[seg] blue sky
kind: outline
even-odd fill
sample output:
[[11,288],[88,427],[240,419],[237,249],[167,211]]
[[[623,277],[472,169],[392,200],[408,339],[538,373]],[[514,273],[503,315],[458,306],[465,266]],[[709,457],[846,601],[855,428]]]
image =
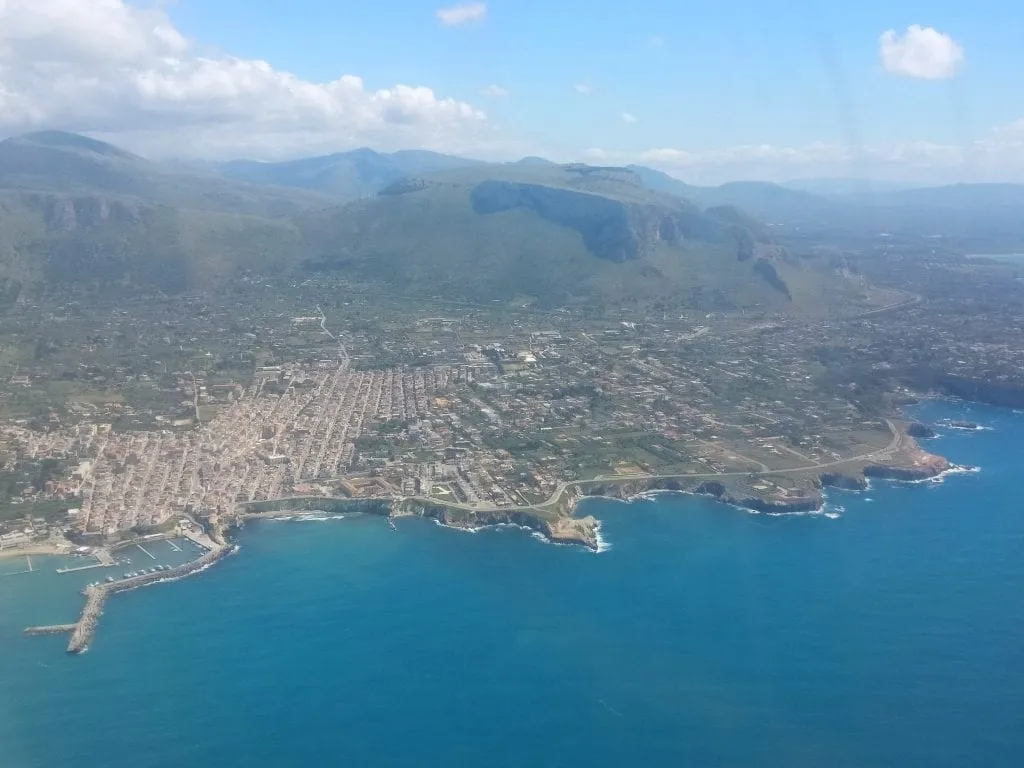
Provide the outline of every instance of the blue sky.
[[[484,21],[451,28],[435,23],[434,11],[443,3],[415,0],[344,3],[316,0],[293,2],[286,14],[277,0],[179,0],[169,10],[182,32],[235,54],[261,58],[310,80],[325,81],[344,73],[357,73],[372,87],[388,87],[397,82],[430,85],[436,92],[484,105],[491,113],[531,134],[570,146],[669,146],[680,143],[702,149],[741,143],[803,143],[819,140],[844,140],[852,129],[866,140],[961,141],[963,132],[1017,120],[1024,112],[1024,9],[1011,2],[820,2],[813,0],[739,0],[729,3],[687,3],[676,0],[491,0]],[[966,63],[955,78],[936,82],[887,75],[879,64],[878,38],[886,29],[904,30],[912,24],[930,26],[951,35],[966,51]],[[498,105],[480,100],[480,90],[492,83],[511,91]],[[593,86],[590,98],[576,98],[570,87],[578,82]],[[626,126],[619,118],[624,110],[638,117],[638,123]]]
[[[541,0],[333,2],[322,0],[178,0],[157,6],[140,0],[9,0],[39,17],[41,7],[92,6],[89,23],[126,45],[134,35],[136,73],[122,85],[129,92],[111,101],[111,109],[129,109],[122,119],[93,105],[85,116],[63,108],[67,125],[160,154],[187,146],[199,154],[281,157],[369,144],[385,150],[412,145],[499,159],[535,153],[561,160],[644,162],[697,181],[859,174],[923,181],[1024,177],[1024,10],[1006,0],[979,3],[864,0],[845,4],[815,0],[735,0],[729,4],[650,0]],[[3,24],[26,33],[25,52],[41,49],[29,23],[0,8],[0,43],[4,42]],[[48,45],[81,69],[73,30]],[[58,122],[44,110],[23,108],[27,120]],[[17,94],[0,76],[0,94]],[[346,74],[343,88],[330,87]]]

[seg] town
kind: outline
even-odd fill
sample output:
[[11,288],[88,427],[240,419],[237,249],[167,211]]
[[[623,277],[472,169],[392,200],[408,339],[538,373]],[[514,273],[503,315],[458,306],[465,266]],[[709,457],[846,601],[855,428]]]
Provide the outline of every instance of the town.
[[[5,483],[0,545],[8,548],[46,541],[96,545],[175,524],[186,516],[229,514],[240,504],[298,497],[422,499],[474,508],[526,507],[546,503],[564,482],[665,475],[751,474],[767,494],[799,493],[810,475],[883,451],[893,438],[889,420],[915,378],[927,387],[934,372],[964,380],[972,367],[1012,392],[1023,350],[1002,340],[999,349],[942,322],[958,313],[935,311],[956,299],[911,295],[880,314],[812,321],[695,312],[683,316],[585,317],[567,312],[429,303],[411,310],[408,301],[314,284],[271,289],[256,282],[235,300],[167,299],[84,311],[79,303],[30,307],[22,319],[5,318],[9,338],[19,334],[11,325],[34,323],[39,342],[8,374],[0,433]],[[928,311],[935,355],[928,361],[929,341],[914,334],[915,318]]]

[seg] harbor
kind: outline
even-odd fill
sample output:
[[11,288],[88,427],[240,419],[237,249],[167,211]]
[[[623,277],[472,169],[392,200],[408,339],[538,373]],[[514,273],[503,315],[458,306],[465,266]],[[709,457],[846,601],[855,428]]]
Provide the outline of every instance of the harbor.
[[[50,573],[54,584],[68,582],[70,587],[85,597],[77,621],[66,623],[57,616],[48,616],[45,611],[36,613],[32,624],[21,631],[24,636],[45,636],[68,635],[67,653],[79,654],[87,650],[95,635],[107,600],[111,595],[161,582],[179,579],[209,567],[233,549],[230,545],[213,539],[197,526],[181,526],[172,533],[153,535],[94,549],[83,547],[70,556],[34,562],[32,557],[26,556],[24,568],[6,575],[18,573]],[[96,576],[88,575],[95,570]]]
[[195,541],[206,549],[205,553],[199,558],[165,570],[149,570],[121,580],[87,586],[84,591],[86,602],[78,621],[73,626],[67,650],[71,654],[80,654],[87,650],[95,634],[104,605],[110,595],[142,587],[157,582],[182,578],[211,566],[224,556],[232,551],[231,547],[200,535],[196,537]]

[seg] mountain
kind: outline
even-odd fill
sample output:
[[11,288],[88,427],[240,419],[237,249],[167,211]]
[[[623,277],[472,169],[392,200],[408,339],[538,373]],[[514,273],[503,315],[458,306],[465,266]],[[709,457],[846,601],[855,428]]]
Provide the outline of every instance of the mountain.
[[872,179],[846,178],[810,178],[808,179],[797,179],[784,182],[780,185],[786,188],[828,197],[841,197],[869,195],[912,189],[917,185],[891,181]]
[[1019,210],[1024,207],[1024,184],[992,183],[990,184],[961,184],[900,190],[874,196],[875,203],[892,206],[905,206],[968,210],[973,209],[1014,208]]
[[382,186],[378,195],[324,208],[327,197],[308,189],[273,186],[174,170],[103,143],[75,135],[47,132],[0,142],[0,304],[10,307],[24,292],[86,286],[116,296],[158,290],[170,293],[214,288],[245,273],[293,279],[324,272],[409,295],[599,310],[614,306],[824,314],[867,297],[863,282],[810,260],[793,258],[773,241],[772,231],[718,196],[706,211],[678,196],[649,188],[650,177],[627,169],[541,163],[483,164],[425,152],[374,153],[368,150],[259,168],[263,180],[356,179],[361,185]]
[[130,198],[86,193],[65,194],[16,190],[0,190],[0,295],[13,302],[24,289],[53,289],[65,286],[91,287],[113,296],[157,290],[172,293],[210,288],[245,271],[264,272],[278,271],[303,244],[289,220],[157,205]]
[[301,211],[324,207],[333,201],[313,193],[259,187],[210,176],[179,173],[105,143],[74,134],[43,132],[0,141],[0,303],[11,304],[24,289],[55,288],[64,285],[90,285],[112,294],[143,290],[182,291],[210,287],[244,270],[280,269],[282,258],[301,244],[288,216]]
[[701,307],[708,310],[825,311],[828,302],[843,296],[845,301],[863,297],[863,287],[817,265],[793,261],[738,211],[723,209],[706,213],[685,200],[644,187],[641,177],[628,169],[579,166],[510,165],[459,169],[402,180],[383,190],[376,198],[358,201],[338,209],[301,216],[296,223],[308,246],[307,270],[339,274],[360,281],[388,284],[398,292],[482,301],[509,301],[555,306],[574,303],[594,309],[617,304]]
[[731,182],[715,187],[690,185],[658,170],[630,164],[629,169],[635,172],[647,187],[685,198],[703,207],[728,206],[738,208],[770,223],[787,223],[811,215],[818,215],[836,206],[833,202],[814,194],[768,182],[747,181],[743,182]]
[[953,247],[974,248],[1017,248],[1024,235],[1024,184],[967,184],[914,188],[893,184],[862,183],[856,180],[831,180],[792,182],[782,185],[769,182],[731,182],[715,187],[692,186],[659,171],[641,166],[629,166],[648,187],[685,198],[704,208],[730,205],[769,224],[821,238],[833,239],[838,235],[876,236],[881,233],[924,238],[945,237]]
[[547,167],[555,165],[557,164],[540,156],[527,156],[511,163],[511,165]]
[[310,192],[295,192],[228,180],[212,174],[181,173],[147,160],[106,143],[74,134],[46,130],[0,141],[0,189],[14,189],[77,195],[108,195],[172,207],[271,217],[291,215],[310,208],[325,207],[336,202],[330,198]]
[[352,200],[373,195],[390,184],[402,178],[455,168],[483,164],[479,161],[420,150],[407,150],[386,154],[363,148],[345,152],[284,162],[271,163],[246,160],[232,161],[215,166],[217,171],[228,178],[262,184],[313,190],[344,200]]

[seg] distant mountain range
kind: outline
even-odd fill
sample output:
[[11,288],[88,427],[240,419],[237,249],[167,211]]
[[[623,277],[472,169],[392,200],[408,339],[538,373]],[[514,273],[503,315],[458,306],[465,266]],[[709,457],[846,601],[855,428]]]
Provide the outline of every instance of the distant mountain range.
[[723,208],[704,211],[682,199],[646,188],[632,171],[579,165],[560,166],[529,164],[471,166],[402,180],[380,191],[376,197],[297,219],[314,255],[306,269],[340,273],[370,282],[385,282],[412,294],[557,305],[581,303],[598,310],[602,305],[697,306],[720,310],[757,307],[770,311],[823,309],[821,301],[841,287],[813,265],[793,263],[765,234],[765,230],[738,211]]
[[922,215],[948,223],[978,211],[1008,218],[1024,200],[1024,186],[982,185],[889,191],[868,197],[855,191],[825,195],[769,183],[747,182],[711,187],[692,186],[654,169],[558,165],[537,157],[500,165],[416,150],[384,154],[367,149],[281,163],[236,161],[196,170],[157,164],[108,144],[73,134],[43,131],[0,142],[0,305],[13,303],[22,291],[71,283],[91,285],[111,293],[156,289],[171,292],[209,288],[245,272],[296,276],[327,272],[420,295],[552,305],[572,303],[700,306],[707,309],[815,312],[866,298],[865,286],[840,265],[793,259],[776,243],[776,229],[760,223],[835,226],[875,226],[883,216]]
[[308,190],[284,189],[226,178],[216,173],[182,173],[105,143],[74,134],[48,131],[29,134],[0,142],[0,189],[29,189],[37,192],[103,194],[145,201],[154,204],[219,212],[273,217],[291,215],[308,208],[336,204],[336,199]]
[[[914,234],[947,234],[954,236],[983,232],[993,227],[1001,231],[1015,232],[1016,223],[1007,220],[1008,208],[1024,206],[1024,184],[965,184],[916,188],[905,184],[856,179],[816,179],[791,181],[783,184],[757,181],[732,182],[713,187],[688,184],[659,170],[632,164],[626,167],[635,173],[647,188],[681,197],[703,208],[724,205],[735,206],[768,223],[848,230],[890,231]],[[459,168],[503,165],[423,151],[408,151],[384,154],[365,149],[280,163],[235,161],[214,166],[213,170],[231,179],[299,188],[329,194],[345,201],[372,196],[400,178]],[[540,157],[527,157],[508,165],[536,168],[552,167],[557,164]],[[1024,236],[1024,218],[1019,227]]]
[[348,200],[371,196],[401,178],[457,168],[484,165],[483,161],[477,161],[420,150],[410,150],[384,154],[365,148],[346,152],[277,163],[237,160],[215,165],[213,169],[227,178],[242,181],[304,189],[328,194],[336,198]]

